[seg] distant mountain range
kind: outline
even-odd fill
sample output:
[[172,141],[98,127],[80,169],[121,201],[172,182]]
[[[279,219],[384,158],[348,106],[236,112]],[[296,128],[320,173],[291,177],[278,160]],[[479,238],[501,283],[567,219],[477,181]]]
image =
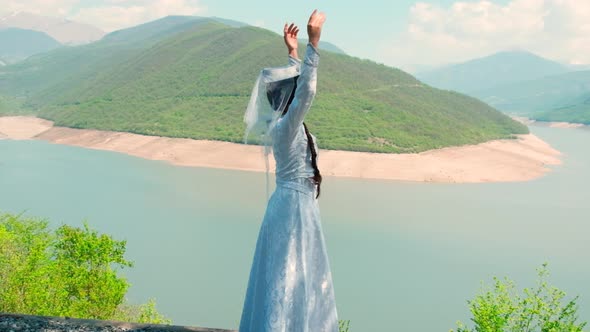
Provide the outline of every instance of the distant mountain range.
[[547,76],[565,73],[571,71],[566,66],[556,62],[545,59],[529,52],[521,51],[513,51],[511,52],[501,52],[489,56],[468,61],[464,63],[451,65],[425,72],[418,73],[416,77],[426,83],[439,88],[457,91],[470,94],[474,92],[488,89],[513,83],[540,78]]
[[572,103],[588,93],[590,93],[590,71],[576,71],[563,74],[544,77],[510,84],[472,93],[473,95],[494,106],[504,111],[517,114],[532,114],[558,108]]
[[12,14],[0,17],[0,29],[11,28],[17,28],[36,31],[43,32],[50,36],[62,44],[69,45],[75,45],[84,44],[98,40],[106,34],[99,29],[93,26],[87,24],[74,22],[69,20],[55,18],[42,16],[21,12],[17,12]]
[[417,76],[427,83],[440,88],[459,91],[480,99],[501,111],[526,116],[539,120],[551,118],[555,121],[578,122],[582,119],[586,119],[583,123],[590,124],[590,114],[585,103],[585,96],[590,93],[590,71],[587,66],[571,66],[548,60],[528,52],[502,52],[490,56],[422,73]]
[[22,60],[32,55],[45,52],[62,46],[59,42],[42,32],[35,31],[16,28],[8,28],[0,30],[0,60],[4,65]]
[[581,123],[590,125],[590,93],[588,93],[571,100],[563,102],[563,105],[554,108],[548,111],[542,112],[534,116],[536,119],[542,121],[563,121],[573,123]]
[[[45,54],[33,56],[16,64],[0,68],[0,93],[18,101],[25,99],[23,107],[29,112],[50,119],[63,126],[121,131],[155,135],[242,142],[244,127],[242,120],[257,73],[263,67],[285,65],[287,58],[281,35],[260,28],[224,24],[217,18],[191,18],[174,16],[108,34],[99,41],[83,46],[58,48]],[[322,50],[317,99],[307,121],[324,148],[346,150],[382,152],[415,152],[447,146],[471,144],[528,132],[527,128],[476,99],[458,93],[439,90],[423,84],[407,73],[370,61]],[[302,42],[300,49],[301,57],[306,47]]]

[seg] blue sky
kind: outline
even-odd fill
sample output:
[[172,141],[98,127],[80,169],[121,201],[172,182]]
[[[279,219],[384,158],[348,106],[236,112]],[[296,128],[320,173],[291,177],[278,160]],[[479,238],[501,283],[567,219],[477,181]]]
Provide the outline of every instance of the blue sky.
[[257,0],[241,1],[231,0],[2,0],[3,4],[0,15],[15,11],[23,11],[50,16],[57,16],[91,24],[108,31],[131,26],[168,15],[186,15],[215,16],[237,20],[280,32],[285,21],[294,21],[303,28],[310,12],[317,7],[328,15],[323,36],[324,40],[332,42],[351,55],[372,60],[412,71],[425,65],[432,66],[463,61],[500,51],[513,49],[528,50],[551,59],[569,63],[590,63],[590,0],[431,0],[418,1],[398,0],[369,0],[350,2],[341,0],[301,1],[291,5],[287,1]]

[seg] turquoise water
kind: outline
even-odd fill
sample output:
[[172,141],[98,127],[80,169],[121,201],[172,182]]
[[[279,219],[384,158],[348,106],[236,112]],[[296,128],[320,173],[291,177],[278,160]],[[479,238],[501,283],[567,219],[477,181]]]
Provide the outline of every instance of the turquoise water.
[[[560,129],[533,127],[533,132],[564,153],[564,163],[547,176],[533,182],[500,184],[431,184],[327,178],[322,188],[321,206],[324,229],[333,272],[340,319],[350,319],[352,332],[385,331],[447,331],[468,316],[466,301],[476,293],[482,280],[488,281],[493,276],[509,276],[523,286],[533,286],[536,268],[549,261],[552,282],[572,296],[581,295],[581,319],[590,320],[590,267],[588,263],[590,224],[590,131],[585,129]],[[237,328],[256,237],[265,206],[264,174],[235,171],[177,167],[160,162],[144,160],[116,153],[49,144],[37,141],[0,141],[0,210],[48,217],[55,226],[64,223],[78,225],[85,219],[96,229],[128,241],[128,256],[136,266],[125,273],[133,284],[128,299],[134,303],[156,298],[159,310],[173,319],[174,323],[200,326]]]

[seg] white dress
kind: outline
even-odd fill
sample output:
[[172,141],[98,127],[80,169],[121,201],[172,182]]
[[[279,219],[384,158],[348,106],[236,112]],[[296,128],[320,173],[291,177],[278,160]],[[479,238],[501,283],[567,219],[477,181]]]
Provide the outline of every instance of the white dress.
[[338,321],[332,279],[320,219],[318,202],[315,197],[315,187],[310,178],[314,175],[311,163],[311,155],[303,125],[303,120],[310,107],[315,96],[319,55],[316,49],[308,44],[294,99],[286,115],[280,119],[271,134],[273,138],[273,151],[276,162],[276,189],[269,201],[257,242],[239,328],[239,332],[264,332],[268,331],[303,332],[338,332]]

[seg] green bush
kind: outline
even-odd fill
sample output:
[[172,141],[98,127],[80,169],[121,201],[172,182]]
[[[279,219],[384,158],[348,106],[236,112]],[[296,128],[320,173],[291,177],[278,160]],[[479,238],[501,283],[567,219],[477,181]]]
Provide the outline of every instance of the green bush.
[[348,320],[339,320],[339,332],[349,332],[350,321]]
[[501,280],[496,277],[492,286],[484,286],[481,293],[468,303],[473,316],[471,319],[474,324],[474,328],[467,328],[463,323],[459,322],[457,332],[582,332],[587,323],[578,323],[577,304],[577,297],[565,303],[563,302],[566,295],[564,291],[548,284],[547,280],[548,272],[546,263],[538,271],[538,280],[535,288],[524,288],[522,296],[517,293],[515,283],[508,279]]
[[157,312],[153,300],[144,305],[134,306],[126,303],[124,298],[129,286],[128,281],[117,273],[121,269],[132,266],[131,262],[125,259],[126,241],[120,241],[91,229],[87,224],[80,228],[64,225],[55,230],[49,229],[48,221],[9,214],[0,214],[0,312],[7,312],[37,315],[62,316],[91,319],[113,319],[149,323],[165,323],[170,322]]

